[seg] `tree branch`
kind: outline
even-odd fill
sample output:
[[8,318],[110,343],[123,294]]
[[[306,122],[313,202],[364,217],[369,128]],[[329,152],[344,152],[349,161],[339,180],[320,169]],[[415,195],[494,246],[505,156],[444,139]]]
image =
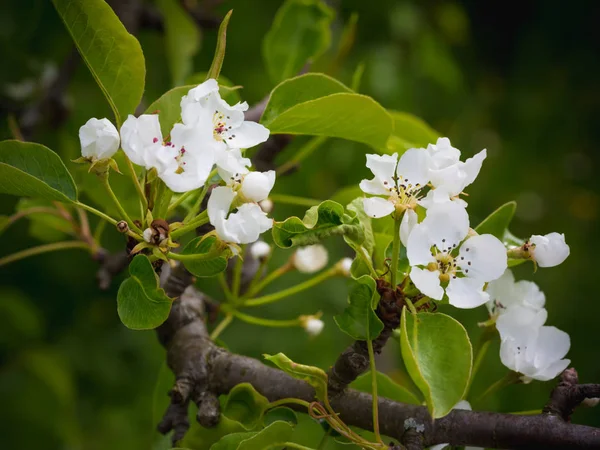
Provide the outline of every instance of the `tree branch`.
[[[168,364],[176,375],[176,382],[171,394],[171,403],[158,429],[164,433],[174,429],[173,442],[179,441],[187,429],[187,406],[190,399],[199,405],[197,421],[206,426],[214,425],[218,419],[218,407],[217,396],[228,392],[239,383],[246,382],[271,401],[290,397],[314,401],[314,390],[307,384],[252,358],[234,354],[216,346],[208,337],[203,316],[204,295],[185,285],[192,281],[185,269],[177,268],[164,285],[168,295],[181,296],[175,302],[169,319],[157,330],[161,343],[166,347]],[[410,444],[428,446],[441,443],[456,445],[470,445],[494,448],[533,449],[600,448],[600,429],[568,423],[550,413],[528,416],[457,410],[433,422],[425,406],[405,404],[382,398],[379,401],[381,428],[383,434]],[[331,401],[333,407],[347,424],[372,430],[371,398],[368,394],[349,389],[337,394]],[[594,385],[582,385],[581,391],[595,395],[598,389],[585,387]],[[417,433],[406,434],[407,424],[417,425]]]

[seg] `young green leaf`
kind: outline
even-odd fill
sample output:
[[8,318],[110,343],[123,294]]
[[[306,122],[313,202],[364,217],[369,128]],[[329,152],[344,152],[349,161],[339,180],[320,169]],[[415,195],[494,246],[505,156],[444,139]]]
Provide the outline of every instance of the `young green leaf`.
[[322,401],[327,397],[327,387],[328,379],[327,375],[324,371],[317,367],[298,364],[289,359],[284,353],[279,353],[275,355],[263,355],[266,359],[272,362],[281,369],[293,377],[305,381],[315,389],[315,394],[316,398]]
[[503,239],[516,210],[516,202],[512,201],[504,204],[494,211],[475,228],[475,231],[480,234],[491,234],[499,239]]
[[358,197],[347,204],[346,209],[356,215],[363,231],[364,239],[361,246],[364,247],[371,256],[375,245],[372,227],[372,219],[364,212],[363,201],[363,197]]
[[334,16],[333,10],[320,0],[286,0],[277,12],[271,28],[264,39],[262,49],[267,70],[273,82],[279,82],[296,74],[304,67],[307,62],[312,62],[327,50],[331,42],[331,35],[330,26]]
[[167,57],[173,85],[176,86],[183,84],[185,79],[192,72],[193,66],[193,59],[200,47],[201,37],[201,33],[196,23],[192,18],[183,8],[180,2],[176,0],[158,0],[157,5],[161,12],[164,18],[165,30],[165,40]]
[[394,123],[394,130],[388,142],[388,152],[392,153],[396,152],[400,154],[411,148],[425,148],[428,144],[436,142],[440,135],[421,119],[409,113],[394,111],[389,110]]
[[46,147],[40,144],[10,140],[0,142],[0,193],[39,198],[53,201],[68,202],[77,202],[77,189],[72,177],[58,155]]
[[185,86],[179,86],[168,91],[155,101],[146,109],[145,114],[159,114],[159,120],[163,136],[167,136],[170,132],[174,124],[180,121],[181,117],[181,106],[180,106],[182,97],[188,93],[190,89],[194,88],[194,85],[187,85]]
[[232,420],[239,422],[245,429],[250,430],[254,429],[260,422],[266,409],[270,403],[266,398],[257,392],[251,384],[247,383],[240,383],[230,391],[222,411],[222,414]]
[[117,297],[118,307],[118,314],[123,324],[131,329],[139,330],[156,328],[167,319],[171,309],[172,301],[159,286],[159,281],[150,261],[145,255],[136,255],[129,266],[130,277],[123,281],[118,291]]
[[212,78],[218,80],[224,60],[226,47],[226,41],[227,27],[232,14],[233,10],[230,10],[225,17],[222,22],[219,28],[218,33],[217,43],[214,57],[207,75],[206,79]]
[[189,242],[181,252],[182,260],[186,268],[194,275],[198,277],[210,277],[222,272],[226,269],[228,259],[231,255],[231,250],[213,235],[205,237],[198,237]]
[[[376,376],[377,380],[378,396],[386,398],[399,402],[418,405],[421,404],[421,400],[405,387],[392,380],[389,376],[377,371]],[[351,383],[350,387],[359,390],[359,391],[371,393],[372,389],[371,380],[371,372],[370,371],[359,376],[355,381]]]
[[320,74],[306,74],[283,82],[274,89],[261,119],[261,123],[271,130],[271,134],[302,134],[341,138],[364,143],[376,149],[385,150],[388,139],[394,129],[392,119],[387,111],[370,97],[354,93],[348,88],[330,77]]
[[260,431],[256,432],[238,433],[234,433],[226,436],[210,447],[210,450],[263,450],[275,444],[281,443],[282,444],[290,440],[290,439],[295,428],[289,423],[284,421],[275,421]]
[[379,300],[379,295],[377,291],[375,282],[369,275],[364,275],[357,279],[350,281],[351,285],[349,291],[348,306],[341,315],[334,316],[334,320],[340,329],[354,339],[359,340],[372,340],[378,337],[383,329],[383,324],[374,311]]
[[145,62],[141,46],[135,37],[129,34],[109,5],[103,0],[53,0],[54,5],[91,73],[107,99],[114,112],[118,129],[129,113],[133,114],[141,99],[144,91],[145,75]]
[[408,312],[405,307],[402,315],[400,340],[402,356],[409,374],[424,396],[430,413],[434,419],[442,417],[449,413],[455,404],[463,398],[471,375],[472,365],[472,346],[466,331],[460,323],[451,317],[441,313],[421,313],[414,315]]
[[285,248],[314,244],[325,238],[335,235],[345,235],[354,243],[361,244],[364,239],[364,233],[357,218],[345,213],[343,206],[335,202],[328,200],[309,209],[302,220],[297,217],[291,217],[282,222],[275,222],[272,231],[273,238],[276,245]]
[[269,409],[264,415],[264,420],[265,426],[270,424],[276,421],[282,421],[289,422],[294,425],[298,425],[298,418],[295,412],[291,409],[287,407],[275,407],[277,408]]

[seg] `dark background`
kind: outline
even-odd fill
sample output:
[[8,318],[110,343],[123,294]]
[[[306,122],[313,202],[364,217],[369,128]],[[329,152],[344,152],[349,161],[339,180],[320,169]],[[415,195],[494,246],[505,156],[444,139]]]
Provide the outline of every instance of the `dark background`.
[[[468,156],[486,147],[489,155],[468,200],[473,225],[506,201],[515,199],[519,204],[511,231],[520,236],[564,231],[572,256],[558,268],[542,269],[533,275],[531,265],[520,266],[516,277],[534,279],[547,294],[548,323],[569,332],[573,343],[569,355],[583,382],[600,382],[599,345],[598,253],[600,249],[597,130],[600,113],[598,2],[526,1],[522,2],[347,0],[339,4],[334,39],[353,11],[359,14],[357,42],[337,76],[348,85],[359,62],[367,67],[359,91],[372,96],[387,108],[418,114]],[[0,449],[148,449],[155,440],[152,397],[164,354],[152,332],[133,332],[121,325],[117,316],[115,298],[118,280],[107,293],[98,291],[94,277],[97,265],[83,252],[72,251],[45,255],[0,268]],[[8,113],[22,119],[22,111],[35,104],[73,49],[70,38],[48,0],[4,0],[0,6],[0,137],[9,139]],[[287,318],[322,310],[327,327],[320,337],[310,340],[300,329],[272,330],[236,323],[221,336],[231,350],[255,356],[282,351],[299,362],[327,367],[349,341],[334,325],[332,316],[344,309],[346,281],[338,279],[260,311],[270,318]],[[281,1],[224,1],[215,11],[221,15],[233,7],[223,74],[244,88],[242,96],[252,105],[272,90],[261,56],[261,42]],[[368,147],[331,139],[305,162],[300,172],[279,181],[274,192],[323,199],[367,176],[364,160]],[[57,128],[54,110],[46,110],[30,137],[57,151],[67,161],[78,156],[77,129],[90,117],[111,117],[109,108],[85,66],[79,62],[67,91],[68,118]],[[137,34],[145,53],[147,68],[146,105],[170,88],[162,34],[144,28]],[[553,382],[509,387],[481,407],[507,412],[542,408]],[[0,256],[41,243],[28,234],[28,221],[20,221],[1,235]],[[472,391],[476,394],[504,374],[494,343]],[[213,55],[216,31],[206,29],[194,70],[206,71]],[[483,307],[473,311],[447,310],[465,323],[474,342],[479,334],[476,323],[487,318]],[[379,365],[398,375],[399,349],[391,344]],[[579,409],[572,421],[600,426],[600,411]],[[273,215],[278,219],[303,212],[304,208],[278,206]],[[1,195],[0,214],[11,215],[17,199]],[[114,250],[122,246],[121,237],[111,230],[102,244]],[[328,241],[332,261],[346,254],[341,241]],[[312,428],[305,444],[316,446],[319,433]],[[312,67],[316,71],[328,68],[328,54]],[[272,290],[295,282],[292,275],[273,285]],[[274,267],[290,255],[279,250],[273,261]]]

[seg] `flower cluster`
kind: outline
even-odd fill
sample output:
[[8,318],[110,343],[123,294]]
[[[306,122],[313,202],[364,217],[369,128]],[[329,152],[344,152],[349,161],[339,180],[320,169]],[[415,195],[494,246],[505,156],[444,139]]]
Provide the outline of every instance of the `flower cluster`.
[[[244,120],[244,113],[249,105],[245,102],[231,106],[220,97],[218,83],[212,78],[187,92],[181,101],[181,122],[174,125],[167,138],[163,137],[158,114],[130,115],[120,129],[120,144],[129,159],[135,164],[154,171],[174,193],[182,193],[197,189],[205,185],[215,165],[220,178],[227,184],[214,189],[208,203],[208,216],[219,237],[226,242],[244,244],[256,241],[260,234],[272,227],[272,222],[258,204],[266,200],[275,182],[275,172],[250,172],[251,161],[242,155],[242,149],[249,148],[266,141],[270,131],[260,124]],[[92,119],[79,130],[83,156],[90,159],[111,158],[119,147],[119,134],[108,119]]]

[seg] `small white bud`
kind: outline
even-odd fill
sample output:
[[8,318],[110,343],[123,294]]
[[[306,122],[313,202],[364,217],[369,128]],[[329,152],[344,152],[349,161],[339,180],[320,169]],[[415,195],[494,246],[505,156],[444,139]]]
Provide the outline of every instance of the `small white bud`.
[[533,235],[529,241],[536,246],[532,250],[533,258],[540,267],[553,267],[562,263],[570,254],[570,247],[566,244],[564,234],[560,234],[555,232],[543,236],[537,235]]
[[344,258],[338,263],[343,275],[347,277],[351,277],[351,268],[353,261],[351,258]]
[[328,261],[328,252],[321,244],[314,245],[303,247],[296,250],[293,257],[293,264],[298,271],[305,273],[313,273],[318,271],[325,267]]
[[314,317],[312,317],[305,321],[304,326],[305,331],[311,336],[315,336],[319,335],[322,331],[324,327],[324,322],[321,320]]
[[261,208],[265,213],[270,213],[273,209],[273,205],[274,207],[273,201],[267,198],[258,203]]
[[250,247],[250,251],[251,255],[254,259],[260,260],[270,255],[271,251],[271,246],[263,241],[257,241]]
[[152,239],[153,230],[150,228],[148,228],[143,231],[143,236],[144,240],[148,243],[151,243]]
[[259,202],[266,199],[274,185],[276,176],[275,171],[271,171],[265,172],[251,172],[246,175],[245,176],[242,182],[241,190],[243,195],[249,200],[255,202]]
[[119,134],[115,126],[106,118],[101,119],[91,118],[79,130],[79,137],[81,146],[82,156],[87,158],[96,159],[104,159],[112,157],[119,148],[120,140]]

